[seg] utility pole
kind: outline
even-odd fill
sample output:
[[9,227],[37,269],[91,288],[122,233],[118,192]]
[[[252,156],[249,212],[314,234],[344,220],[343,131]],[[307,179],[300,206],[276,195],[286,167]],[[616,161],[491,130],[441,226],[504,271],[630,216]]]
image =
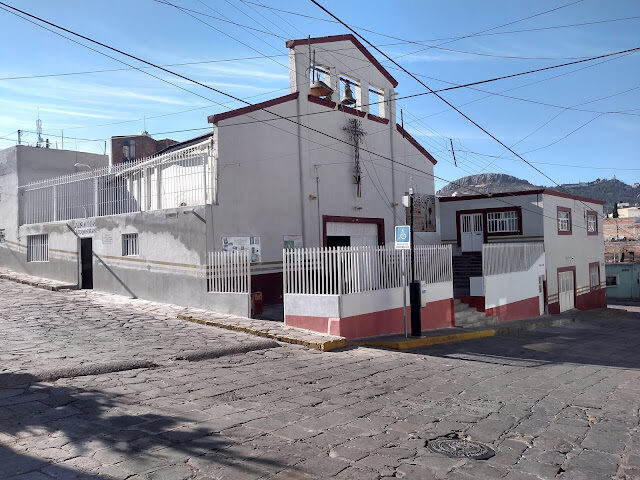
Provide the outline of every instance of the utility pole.
[[17,144],[20,145],[21,143],[21,133],[22,133],[20,129],[17,132],[18,135],[18,139]]
[[414,194],[413,187],[409,187],[410,228],[410,256],[411,272],[410,295],[411,325],[411,336],[421,336],[421,298],[420,282],[417,282],[415,278],[414,231]]

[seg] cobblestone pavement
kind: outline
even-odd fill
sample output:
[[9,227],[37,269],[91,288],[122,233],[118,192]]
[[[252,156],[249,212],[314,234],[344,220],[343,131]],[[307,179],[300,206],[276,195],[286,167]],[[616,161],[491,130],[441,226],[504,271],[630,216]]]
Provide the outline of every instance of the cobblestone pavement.
[[53,292],[0,279],[0,372],[5,374],[4,385],[8,379],[15,381],[17,374],[29,374],[38,378],[47,378],[87,372],[166,364],[178,358],[191,358],[216,355],[222,351],[239,350],[277,346],[276,342],[238,334],[212,327],[204,328],[176,318],[177,313],[184,310],[177,307],[129,299],[124,297],[87,291]]
[[[23,285],[14,290],[0,282],[0,324],[3,368],[25,371],[22,385],[0,388],[0,478],[7,479],[245,479],[270,478],[281,480],[409,478],[414,479],[634,479],[640,478],[640,315],[622,310],[602,311],[585,315],[589,322],[540,330],[515,337],[499,337],[401,352],[361,348],[325,353],[290,345],[197,361],[175,361],[157,366],[31,383],[28,358],[40,351],[55,352],[44,342],[27,349],[28,339],[61,338],[56,329],[73,337],[73,346],[63,346],[69,358],[91,354],[89,331],[75,336],[73,325],[86,325],[82,318],[90,314],[93,322],[110,313],[89,295],[76,297],[31,290]],[[456,459],[429,452],[424,442],[451,433],[489,444],[497,454],[486,461]],[[176,329],[177,343],[166,333],[155,339],[155,346],[177,352],[184,336],[204,337],[206,342],[244,342],[249,337],[198,325],[174,324],[158,315],[148,319]],[[145,338],[146,329],[135,327],[130,333],[120,354],[140,355],[152,350]],[[91,333],[100,340],[111,327],[99,322]],[[7,343],[7,327],[27,343]],[[105,344],[114,346],[114,330]],[[120,326],[124,333],[133,320]],[[119,305],[110,311],[118,317]]]

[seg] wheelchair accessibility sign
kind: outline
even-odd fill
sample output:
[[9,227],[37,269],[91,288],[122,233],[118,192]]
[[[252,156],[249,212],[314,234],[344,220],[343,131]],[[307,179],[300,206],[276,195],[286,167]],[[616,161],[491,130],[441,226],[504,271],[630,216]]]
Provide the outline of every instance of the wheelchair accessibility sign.
[[410,226],[395,226],[395,249],[410,249]]

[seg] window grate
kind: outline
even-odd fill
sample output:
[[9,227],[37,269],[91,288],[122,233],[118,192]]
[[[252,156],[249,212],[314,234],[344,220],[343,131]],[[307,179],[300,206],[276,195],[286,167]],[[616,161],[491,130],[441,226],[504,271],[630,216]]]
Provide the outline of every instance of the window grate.
[[487,214],[487,231],[490,233],[519,232],[518,215],[517,211],[506,211],[502,212],[491,212]]
[[122,256],[135,256],[139,255],[139,250],[138,233],[131,233],[127,234],[122,234]]
[[558,230],[562,232],[566,232],[570,231],[570,222],[571,224],[570,216],[570,212],[564,211],[558,211]]
[[49,262],[49,255],[48,234],[41,234],[37,235],[27,235],[27,262]]
[[587,217],[587,232],[590,233],[597,233],[597,216],[593,214],[588,214]]

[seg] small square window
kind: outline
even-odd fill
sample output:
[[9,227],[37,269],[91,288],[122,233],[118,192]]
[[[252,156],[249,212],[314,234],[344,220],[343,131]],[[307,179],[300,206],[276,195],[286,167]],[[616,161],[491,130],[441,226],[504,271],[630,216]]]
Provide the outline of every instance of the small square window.
[[618,275],[607,275],[606,278],[606,285],[607,287],[612,286],[616,286],[619,284],[618,281]]
[[571,211],[569,208],[561,207],[557,207],[557,218],[558,234],[571,234],[572,230]]
[[131,233],[127,234],[122,234],[122,256],[135,256],[139,255],[139,251],[138,234],[136,233]]
[[27,262],[49,262],[49,255],[48,234],[42,234],[38,235],[27,235]]

